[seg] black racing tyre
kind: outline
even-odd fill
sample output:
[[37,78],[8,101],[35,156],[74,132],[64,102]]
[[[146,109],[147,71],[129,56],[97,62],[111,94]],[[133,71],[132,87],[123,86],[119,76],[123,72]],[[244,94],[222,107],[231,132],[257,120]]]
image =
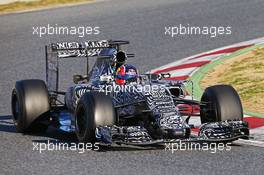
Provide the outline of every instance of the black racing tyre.
[[48,126],[44,121],[48,121],[50,114],[50,107],[48,93],[47,88],[43,80],[29,79],[31,80],[25,80],[17,81],[14,88],[12,92],[12,96],[11,103],[14,123],[18,132],[25,133],[36,133],[45,132]]
[[238,94],[235,89],[231,86],[227,85],[217,85],[206,88],[202,96],[201,101],[200,111],[201,119],[201,123],[214,122],[229,120],[243,120],[243,110],[240,98]]
[[89,143],[87,142],[93,143],[96,141],[95,136],[95,130],[97,126],[114,125],[116,122],[116,116],[114,107],[112,101],[112,99],[108,96],[101,92],[85,92],[87,93],[83,94],[78,103],[75,112],[75,120],[76,134],[79,141],[80,142],[85,143]]

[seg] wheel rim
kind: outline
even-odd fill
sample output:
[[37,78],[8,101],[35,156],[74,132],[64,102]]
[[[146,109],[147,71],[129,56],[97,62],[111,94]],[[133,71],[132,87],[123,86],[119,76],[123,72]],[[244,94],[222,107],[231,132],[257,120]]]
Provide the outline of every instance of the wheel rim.
[[201,112],[203,116],[203,122],[213,122],[217,121],[217,111],[216,104],[213,103],[211,98],[207,96],[203,96],[202,99],[202,100],[205,104],[201,106]]

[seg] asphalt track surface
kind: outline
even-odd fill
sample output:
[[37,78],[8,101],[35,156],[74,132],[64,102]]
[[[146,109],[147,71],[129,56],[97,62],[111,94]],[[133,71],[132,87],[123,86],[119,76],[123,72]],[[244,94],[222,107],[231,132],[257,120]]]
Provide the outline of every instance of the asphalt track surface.
[[[44,136],[26,136],[16,133],[10,119],[10,94],[15,81],[21,79],[36,78],[45,79],[44,45],[56,41],[81,41],[86,39],[73,36],[47,36],[40,38],[32,34],[34,26],[40,26],[51,24],[74,26],[86,25],[99,26],[101,31],[100,35],[87,36],[91,39],[122,39],[131,41],[131,45],[127,48],[130,52],[137,54],[136,58],[131,59],[130,63],[134,64],[143,72],[171,62],[181,58],[219,47],[263,36],[264,1],[260,0],[176,0],[158,0],[154,1],[140,0],[129,1],[119,0],[103,1],[91,4],[19,14],[4,15],[0,16],[0,107],[0,174],[262,174],[264,170],[263,164],[264,156],[263,148],[243,145],[232,146],[232,151],[221,151],[214,154],[209,151],[178,151],[173,153],[159,149],[151,149],[145,150],[134,148],[121,148],[105,149],[99,152],[93,151],[88,151],[82,154],[75,151],[46,151],[42,153],[33,150],[32,143],[43,142],[50,140],[58,139],[64,142],[75,140],[74,136],[62,133],[52,128]],[[164,26],[176,26],[180,24],[187,24],[201,26],[232,26],[232,35],[211,38],[207,36],[196,35],[172,38],[164,34]],[[77,64],[77,61],[70,61],[64,64],[66,71],[62,75],[63,88],[71,82],[71,74],[78,70],[84,70],[83,66]]]

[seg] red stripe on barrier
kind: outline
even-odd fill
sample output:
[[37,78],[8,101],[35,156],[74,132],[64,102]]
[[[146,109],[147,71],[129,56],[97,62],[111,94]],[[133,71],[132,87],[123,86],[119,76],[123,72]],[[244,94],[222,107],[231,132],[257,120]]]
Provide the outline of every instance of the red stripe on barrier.
[[243,119],[248,122],[250,130],[251,129],[252,129],[264,126],[264,118],[251,117],[247,117]]
[[203,57],[217,54],[230,53],[234,52],[238,50],[243,49],[254,45],[252,44],[250,45],[241,46],[228,48],[221,50],[220,50],[213,52],[205,54],[200,55],[190,59],[188,60],[191,60]]
[[183,69],[195,67],[200,67],[212,61],[198,61],[200,62],[189,63],[176,66],[174,66],[167,68],[155,71],[154,73],[159,74],[157,73],[167,72],[180,69]]

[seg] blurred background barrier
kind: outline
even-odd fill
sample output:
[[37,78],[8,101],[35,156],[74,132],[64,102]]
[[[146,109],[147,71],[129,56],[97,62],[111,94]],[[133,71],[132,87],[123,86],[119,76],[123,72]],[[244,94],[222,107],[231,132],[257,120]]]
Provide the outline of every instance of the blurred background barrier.
[[81,3],[85,3],[93,1],[91,0],[0,0],[0,13],[7,13],[21,11],[39,9],[44,8],[57,7],[55,6],[71,5]]
[[1,0],[0,3],[1,4],[6,4],[16,2],[26,2],[35,1],[39,1],[37,0]]

